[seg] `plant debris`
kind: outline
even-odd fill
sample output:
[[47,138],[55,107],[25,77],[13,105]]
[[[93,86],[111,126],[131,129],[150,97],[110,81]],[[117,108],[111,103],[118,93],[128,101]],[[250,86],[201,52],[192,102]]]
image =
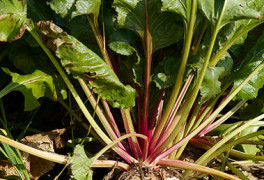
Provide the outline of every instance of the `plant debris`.
[[[22,143],[37,149],[49,152],[55,152],[55,150],[59,148],[63,148],[65,145],[65,134],[66,130],[65,128],[63,129],[56,129],[51,131],[33,135],[31,136],[27,136],[19,141]],[[55,165],[56,164],[52,162],[47,160],[42,159],[24,152],[21,152],[21,155],[24,162],[26,168],[29,173],[31,179],[38,179],[43,175],[51,170],[52,170]],[[9,161],[5,160],[1,160],[0,163],[0,177],[3,177],[13,175],[18,175],[15,169]]]

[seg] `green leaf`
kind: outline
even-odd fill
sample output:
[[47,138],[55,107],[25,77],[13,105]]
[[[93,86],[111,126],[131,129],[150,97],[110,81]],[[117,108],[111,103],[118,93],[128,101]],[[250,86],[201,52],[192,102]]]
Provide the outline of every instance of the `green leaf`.
[[257,26],[264,22],[264,16],[263,18],[264,10],[264,1],[260,0],[250,0],[252,1],[247,1],[248,7],[262,13],[259,19],[246,19],[235,21],[232,28],[226,39],[226,40],[223,41],[220,47],[220,48],[213,59],[211,64],[215,65],[216,63],[231,46],[237,43],[237,41],[241,40],[241,38],[245,37],[248,32]]
[[239,119],[244,120],[251,119],[263,113],[263,108],[264,103],[262,99],[258,98],[255,99],[251,100],[250,100],[246,103],[245,104],[243,107],[239,109],[238,113]]
[[[148,1],[148,8],[149,26],[150,32],[152,39],[152,48],[153,52],[159,49],[170,45],[178,41],[183,38],[183,28],[175,23],[175,15],[167,12],[161,12],[161,2],[158,0]],[[144,40],[145,36],[145,4],[144,0],[137,0],[133,1],[127,0],[114,0],[113,5],[117,13],[116,19],[118,24],[120,28],[124,28],[132,30],[138,33],[139,37]]]
[[136,51],[134,47],[132,46],[135,46],[137,38],[133,32],[129,30],[125,29],[119,29],[116,31],[112,32],[110,37],[108,46],[109,44],[110,49],[118,54],[126,56],[130,56],[131,55]]
[[141,58],[137,51],[134,51],[133,55],[131,56],[123,57],[119,59],[119,72],[120,80],[125,83],[132,84],[136,83],[137,84],[140,86],[143,84],[142,81],[143,69],[144,63]]
[[84,148],[83,146],[78,144],[79,145],[76,145],[74,149],[74,153],[72,157],[72,163],[71,170],[72,168],[73,178],[76,180],[92,180],[92,175],[93,173],[91,169],[92,163],[91,159],[88,158],[84,150]]
[[98,54],[101,54],[99,47],[97,46],[97,42],[94,35],[89,23],[86,17],[84,16],[79,16],[69,20],[71,21],[66,21],[66,24],[67,32],[76,38],[84,44],[90,49]]
[[232,58],[229,54],[229,53],[226,52],[222,57],[218,63],[217,63],[216,67],[222,67],[224,68],[224,72],[220,74],[222,75],[219,76],[219,79],[221,79],[231,74],[233,66],[234,63]]
[[88,86],[94,90],[101,98],[105,98],[113,107],[122,108],[128,108],[135,105],[136,91],[129,85],[125,86],[121,83],[116,75],[110,67],[97,55],[80,42],[75,38],[69,35],[60,28],[54,24],[49,22],[40,22],[38,26],[43,34],[47,40],[46,43],[55,51],[57,56],[61,59],[62,64],[65,68],[68,73],[73,75],[76,78],[83,78],[88,80],[89,82]]
[[0,98],[13,91],[19,91],[23,94],[25,98],[25,102],[24,109],[25,111],[29,111],[32,110],[40,105],[38,101],[36,100],[43,96],[47,97],[51,99],[57,100],[58,98],[59,93],[62,94],[63,98],[67,98],[66,97],[67,94],[65,90],[61,89],[62,90],[56,89],[56,88],[54,84],[56,80],[57,77],[53,77],[39,70],[35,70],[32,74],[24,75],[20,75],[16,73],[11,72],[7,69],[3,69],[6,73],[12,76],[12,82],[11,82],[4,88],[0,91]]
[[92,14],[97,17],[98,17],[99,12],[101,3],[101,0],[77,0],[75,3],[76,11],[73,12],[72,17],[79,16],[77,15],[82,15],[87,14],[85,15]]
[[[245,144],[241,144],[243,145],[238,145],[238,147],[235,147],[239,149],[241,148],[243,152],[247,154],[256,155],[256,153],[260,152],[260,149],[255,146],[257,145]],[[259,130],[260,126],[251,126],[247,128],[240,132],[239,137],[241,137],[257,132]],[[254,138],[247,139],[250,140],[257,141],[258,139],[258,137],[254,137]]]
[[30,74],[32,73],[37,69],[49,74],[53,74],[57,72],[56,71],[53,67],[48,58],[43,52],[43,50],[38,47],[31,47],[24,41],[17,41],[10,46],[9,51],[8,57],[11,62],[12,62],[14,66],[25,74]]
[[[246,56],[244,60],[236,70],[233,74],[234,85],[232,89],[233,92],[249,75],[257,66],[263,62],[264,58],[264,32],[255,45]],[[263,87],[264,83],[264,69],[261,69],[260,71],[253,76],[250,80],[239,92],[234,98],[233,100],[247,100],[252,99],[257,97],[258,91],[259,89]]]
[[[122,56],[119,60],[119,76],[121,81],[132,84],[137,83],[140,87],[142,83],[143,68],[142,68],[144,65],[139,53],[138,52],[136,46],[138,38],[136,37],[135,33],[129,30],[125,29],[117,29],[119,30],[113,32],[110,37],[109,41],[110,41],[109,45],[110,49],[118,54],[122,55]],[[126,56],[128,57],[123,57]]]
[[54,20],[54,14],[53,12],[47,4],[47,1],[45,0],[27,0],[27,14],[28,18],[32,19],[35,22],[37,22],[41,20],[44,21],[44,20],[46,21],[50,20],[48,21]]
[[155,82],[156,86],[160,89],[162,89],[170,87],[174,84],[177,76],[178,69],[180,64],[180,60],[179,55],[168,55],[170,56],[165,56],[164,58],[158,65],[154,70],[154,74],[152,78],[153,82]]
[[61,17],[65,17],[69,12],[70,14],[70,9],[71,9],[75,1],[76,0],[52,0],[49,4],[52,10],[53,9],[58,15],[59,13]]
[[[203,104],[203,103],[212,98],[216,96],[221,90],[221,83],[219,80],[219,78],[224,71],[224,67],[207,67],[204,78],[200,87],[200,92],[201,98],[199,103]],[[202,68],[202,64],[198,64],[198,75]]]
[[191,10],[191,6],[192,4],[191,0],[162,0],[163,4],[162,9],[163,11],[167,11],[174,12],[180,14],[188,23],[190,19]]
[[239,126],[239,123],[235,123],[231,124],[222,124],[215,128],[207,134],[210,136],[224,136],[231,132]]
[[27,18],[26,11],[26,0],[1,0],[0,3],[0,41],[13,41],[19,39],[24,34],[26,27]]
[[109,43],[109,45],[110,49],[114,51],[119,54],[127,56],[132,55],[134,51],[134,48],[127,43],[119,41],[117,41]]
[[[233,37],[236,32],[239,25],[238,25],[240,21],[237,21],[233,23],[230,23],[224,26],[219,32],[217,36],[218,46],[219,51],[221,48],[225,46],[228,40]],[[245,33],[245,34],[236,40],[233,45],[230,49],[230,50],[234,55],[234,53],[238,53],[240,47],[242,47],[247,37],[247,33]]]
[[96,17],[98,17],[99,12],[101,3],[101,0],[53,0],[49,3],[51,7],[51,9],[52,9],[63,18],[67,16],[67,15],[71,18],[72,18],[79,15],[87,15],[92,14]]
[[223,10],[223,13],[220,24],[220,28],[227,24],[231,22],[243,19],[260,19],[262,16],[261,12],[259,12],[259,11],[249,7],[249,5],[248,1],[244,0],[198,0],[198,7],[202,14],[208,19],[212,26],[212,27],[216,27],[216,25],[219,19],[222,12]]

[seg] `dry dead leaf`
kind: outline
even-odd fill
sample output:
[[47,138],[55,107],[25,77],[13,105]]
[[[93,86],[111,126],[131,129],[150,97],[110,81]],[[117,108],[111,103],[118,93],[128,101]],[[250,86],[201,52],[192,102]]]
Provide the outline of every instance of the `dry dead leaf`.
[[[55,152],[55,149],[61,148],[65,146],[66,141],[65,140],[65,135],[66,129],[56,129],[51,131],[33,135],[31,136],[27,136],[19,141],[24,144],[40,150],[51,152]],[[37,157],[24,152],[21,152],[22,157],[25,164],[25,166],[29,173],[31,179],[37,180],[38,179],[43,175],[49,171],[52,170],[55,165],[55,163]],[[0,163],[0,177],[3,177],[11,175],[17,175],[17,174],[14,167],[13,167],[9,161],[5,160],[1,160]]]

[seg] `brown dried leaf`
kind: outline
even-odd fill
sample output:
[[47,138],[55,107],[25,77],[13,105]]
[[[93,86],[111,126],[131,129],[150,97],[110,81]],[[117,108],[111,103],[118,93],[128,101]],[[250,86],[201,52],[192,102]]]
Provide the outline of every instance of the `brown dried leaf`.
[[[51,152],[55,152],[55,149],[64,147],[66,143],[65,142],[65,135],[66,129],[56,129],[51,131],[33,135],[31,136],[27,136],[20,141],[20,142],[24,144],[40,150]],[[52,170],[55,165],[55,163],[37,157],[24,152],[21,152],[22,157],[26,168],[29,173],[31,179],[38,179],[43,175],[51,170]],[[1,160],[0,163],[0,177],[4,177],[10,175],[17,175],[17,174],[14,167],[13,167],[9,161],[5,160]]]

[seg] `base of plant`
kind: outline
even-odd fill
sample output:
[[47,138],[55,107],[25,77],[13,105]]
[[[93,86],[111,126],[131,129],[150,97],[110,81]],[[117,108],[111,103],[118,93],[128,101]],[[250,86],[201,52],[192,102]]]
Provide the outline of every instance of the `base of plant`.
[[145,168],[141,168],[138,166],[134,166],[128,171],[126,171],[121,174],[117,179],[120,180],[143,180],[141,179],[150,180],[167,180],[165,179],[175,180],[184,179],[181,177],[183,177],[181,173],[175,168],[174,168],[159,166]]

